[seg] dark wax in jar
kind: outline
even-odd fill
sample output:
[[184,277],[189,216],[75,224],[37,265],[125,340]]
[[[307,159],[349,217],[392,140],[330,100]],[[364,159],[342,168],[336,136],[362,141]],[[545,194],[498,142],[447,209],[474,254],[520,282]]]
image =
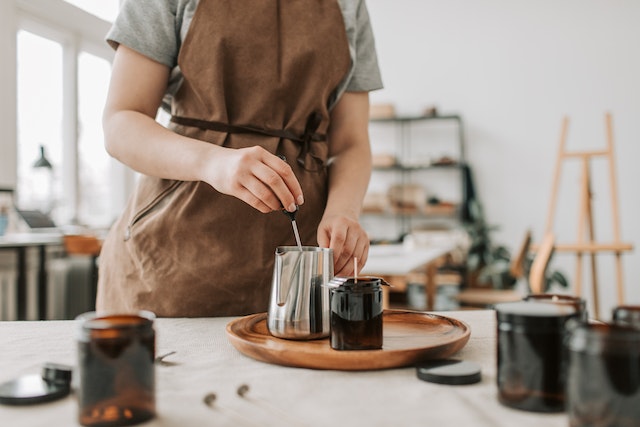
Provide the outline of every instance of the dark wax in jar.
[[632,427],[640,426],[640,329],[617,325],[595,324],[584,324],[572,331],[568,344],[569,354],[569,369],[567,389],[568,399],[567,408],[571,427],[597,427],[601,426]]
[[79,380],[78,400],[79,408],[79,424],[86,426],[124,426],[137,424],[155,417],[155,373],[154,369],[155,347],[155,333],[153,327],[153,315],[141,313],[138,315],[113,315],[98,317],[92,314],[81,316],[80,335],[78,341],[78,358]]
[[496,305],[498,342],[497,349],[497,380],[499,401],[506,406],[518,409],[537,412],[562,412],[565,407],[565,395],[567,360],[564,342],[567,332],[566,325],[569,320],[576,318],[577,314],[573,307],[553,304],[522,301]]
[[362,350],[381,349],[383,344],[383,297],[381,280],[377,278],[365,277],[356,279],[349,278],[339,287],[331,289],[330,337],[331,347],[337,350]]

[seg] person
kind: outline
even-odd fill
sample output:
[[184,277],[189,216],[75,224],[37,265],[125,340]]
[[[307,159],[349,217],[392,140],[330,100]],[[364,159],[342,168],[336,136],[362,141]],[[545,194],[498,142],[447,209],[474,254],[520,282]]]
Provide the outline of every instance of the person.
[[[97,310],[107,312],[149,310],[162,317],[201,317],[242,315],[267,311],[276,247],[295,245],[291,222],[281,211],[295,212],[302,244],[333,249],[335,276],[354,275],[354,257],[360,269],[366,262],[370,240],[358,220],[371,172],[371,156],[368,133],[369,92],[382,87],[371,25],[364,0],[125,0],[106,40],[116,50],[103,120],[107,153],[141,174],[136,190],[107,235],[100,256]],[[164,126],[156,118],[160,106],[172,116]]]

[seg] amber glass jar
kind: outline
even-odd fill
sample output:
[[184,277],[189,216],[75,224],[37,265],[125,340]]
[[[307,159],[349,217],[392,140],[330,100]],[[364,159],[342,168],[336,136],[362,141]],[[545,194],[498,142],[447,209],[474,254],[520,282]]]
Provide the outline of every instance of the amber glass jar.
[[155,332],[153,328],[154,314],[147,312],[141,312],[136,314],[127,314],[98,316],[94,313],[89,313],[79,316],[78,359],[79,382],[77,395],[79,407],[78,420],[82,426],[124,426],[137,424],[155,417],[155,373],[154,369],[155,347]]
[[341,350],[364,350],[381,349],[383,344],[383,301],[382,280],[374,277],[364,277],[356,279],[350,277],[339,286],[331,289],[330,302],[330,341],[332,349]]
[[634,427],[640,426],[640,329],[618,325],[596,324],[584,324],[572,331],[568,342],[569,356],[569,369],[567,389],[568,399],[567,408],[571,427],[597,427],[601,426]]
[[495,305],[497,317],[497,380],[499,401],[506,406],[518,409],[537,412],[562,412],[565,407],[565,393],[567,360],[564,342],[567,335],[567,324],[578,316],[573,306],[523,301]]

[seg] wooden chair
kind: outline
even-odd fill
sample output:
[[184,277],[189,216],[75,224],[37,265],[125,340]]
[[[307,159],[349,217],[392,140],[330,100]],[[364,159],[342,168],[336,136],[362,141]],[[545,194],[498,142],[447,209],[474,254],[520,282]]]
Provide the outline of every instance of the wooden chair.
[[555,244],[555,236],[553,232],[548,232],[540,245],[533,262],[529,274],[529,288],[531,293],[536,294],[544,293],[546,290],[546,271],[551,258],[554,252]]
[[511,262],[509,270],[511,276],[517,280],[523,278],[527,273],[527,268],[526,263],[532,240],[532,234],[530,230],[527,231],[518,252]]
[[85,256],[90,257],[90,275],[91,279],[90,300],[94,305],[97,294],[98,269],[97,266],[97,259],[100,253],[102,245],[102,241],[98,237],[90,235],[63,235],[63,242],[66,254],[72,256]]

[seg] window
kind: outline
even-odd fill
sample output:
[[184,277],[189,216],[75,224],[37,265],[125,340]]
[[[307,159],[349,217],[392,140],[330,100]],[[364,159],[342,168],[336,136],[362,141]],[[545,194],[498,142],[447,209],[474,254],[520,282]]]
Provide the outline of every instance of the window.
[[110,22],[114,21],[118,13],[120,0],[64,0],[67,2],[76,6],[77,7],[102,19]]
[[[101,119],[110,77],[110,63],[113,53],[103,40],[111,24],[104,19],[114,20],[118,9],[119,0],[48,0],[31,2],[18,2],[18,31],[16,36],[17,122],[17,160],[16,205],[24,209],[38,209],[50,214],[58,225],[77,224],[98,228],[109,226],[122,209],[130,188],[132,172],[124,167],[118,167],[105,151],[104,146]],[[41,146],[52,168],[33,168],[40,155]]]
[[[25,31],[19,31],[17,37],[17,49],[18,139],[18,184],[17,205],[25,209],[38,209],[47,213],[52,213],[61,197],[62,135],[62,46],[56,42]],[[32,168],[40,154],[40,145],[44,148],[47,159],[51,162],[54,168]]]
[[104,149],[101,117],[106,98],[110,75],[110,62],[86,52],[81,52],[78,58],[78,173],[79,180],[78,195],[79,200],[77,216],[80,223],[96,227],[108,225],[112,219],[109,207],[111,200],[111,192],[113,188],[109,179],[105,179],[110,173],[111,160]]

